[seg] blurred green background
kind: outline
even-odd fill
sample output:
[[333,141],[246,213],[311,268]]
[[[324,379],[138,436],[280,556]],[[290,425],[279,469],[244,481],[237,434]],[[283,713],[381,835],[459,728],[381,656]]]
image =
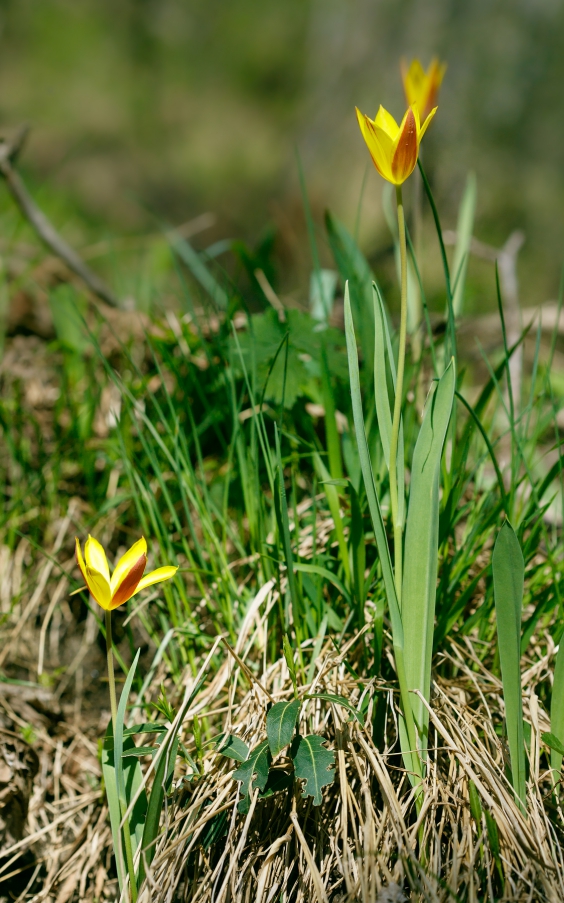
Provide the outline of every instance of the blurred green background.
[[[523,305],[536,304],[556,295],[564,241],[564,119],[561,87],[564,79],[564,4],[559,0],[434,0],[261,0],[0,0],[0,124],[4,129],[28,121],[33,129],[21,166],[39,198],[58,198],[57,226],[77,242],[105,230],[115,233],[154,231],[157,222],[183,223],[209,210],[218,216],[213,236],[256,238],[267,223],[275,223],[289,257],[307,254],[296,161],[298,149],[317,220],[328,206],[353,230],[364,182],[360,240],[377,268],[378,254],[391,243],[380,204],[383,183],[371,167],[354,118],[354,104],[373,115],[381,101],[398,117],[404,106],[398,63],[401,56],[419,56],[425,65],[434,53],[449,63],[437,115],[425,141],[424,157],[446,228],[452,228],[467,172],[474,169],[478,180],[476,237],[499,247],[517,227],[527,236],[519,266]],[[477,261],[470,270],[469,309],[483,310],[493,303]],[[2,205],[11,203],[2,189]]]

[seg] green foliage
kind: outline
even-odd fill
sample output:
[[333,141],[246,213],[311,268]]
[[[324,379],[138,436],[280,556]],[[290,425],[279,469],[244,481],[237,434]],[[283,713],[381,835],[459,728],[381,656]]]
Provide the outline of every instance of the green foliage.
[[[410,490],[405,537],[405,561],[403,577],[401,611],[404,628],[404,641],[409,653],[406,657],[406,676],[410,690],[419,690],[426,702],[430,701],[431,671],[439,545],[439,476],[444,443],[452,411],[455,383],[455,366],[452,360],[438,383],[433,384],[426,402],[423,419],[412,458]],[[429,714],[422,700],[414,695],[412,706],[424,756],[426,751]]]
[[[230,342],[230,354],[235,373],[239,376],[243,374],[243,368],[256,379],[258,398],[264,390],[265,399],[278,405],[283,403],[286,409],[291,409],[298,398],[308,393],[311,381],[321,377],[321,350],[323,346],[329,370],[333,376],[341,380],[346,380],[346,368],[342,353],[344,343],[342,334],[337,329],[321,328],[308,314],[294,309],[286,310],[286,320],[281,322],[275,309],[269,309],[265,313],[251,315],[248,329]],[[287,336],[287,353],[284,348],[276,355]]]
[[271,754],[275,757],[286,747],[291,743],[294,733],[302,702],[298,699],[289,701],[284,701],[274,704],[267,714],[266,721],[266,726],[267,736]]
[[268,778],[271,761],[271,754],[268,740],[264,740],[250,751],[248,758],[233,774],[234,780],[241,781],[240,791],[242,798],[238,805],[238,810],[242,813],[248,812],[250,801],[249,796],[257,786],[260,792],[265,789]]
[[235,735],[230,734],[225,736],[221,736],[217,743],[217,748],[218,752],[225,756],[233,759],[239,762],[244,762],[248,759],[249,751],[247,744]]
[[335,763],[335,757],[333,752],[324,746],[324,738],[317,735],[309,735],[297,738],[293,755],[296,779],[305,781],[302,796],[305,798],[309,796],[313,797],[313,805],[321,805],[322,799],[322,788],[331,784],[335,776],[332,770]]
[[524,572],[523,556],[519,542],[509,521],[505,521],[497,537],[492,557],[492,565],[499,651],[506,711],[507,734],[511,761],[512,781],[518,805],[524,812],[526,807],[525,758],[520,662],[521,654],[521,621],[523,594]]

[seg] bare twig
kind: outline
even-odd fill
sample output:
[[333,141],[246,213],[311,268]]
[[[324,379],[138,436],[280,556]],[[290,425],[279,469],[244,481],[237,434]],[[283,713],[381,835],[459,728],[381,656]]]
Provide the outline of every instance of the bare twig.
[[88,267],[77,253],[60,235],[40,208],[36,204],[15,167],[15,162],[27,136],[28,126],[23,126],[12,141],[0,137],[0,174],[4,179],[11,195],[25,219],[29,222],[45,245],[58,257],[86,284],[90,291],[109,305],[115,307],[119,306],[117,300],[111,291],[99,277]]

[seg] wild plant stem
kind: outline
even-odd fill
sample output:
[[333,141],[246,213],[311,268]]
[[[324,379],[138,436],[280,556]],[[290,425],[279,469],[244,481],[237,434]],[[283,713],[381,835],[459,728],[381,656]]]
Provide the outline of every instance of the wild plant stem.
[[[111,621],[111,611],[106,609],[105,617],[107,656],[108,679],[114,743],[114,752],[117,720],[117,703],[115,683]],[[123,835],[127,865],[130,881],[130,891],[132,903],[137,903],[137,889],[129,825],[129,821],[125,817],[127,809],[127,805],[122,793],[122,788],[118,785],[117,790],[123,824]],[[116,761],[114,764],[116,776],[121,772]]]
[[[393,418],[390,445],[390,464],[389,468],[390,496],[394,536],[394,579],[399,608],[401,612],[402,588],[402,562],[403,524],[400,519],[397,464],[405,363],[407,327],[407,252],[405,219],[401,186],[396,186],[396,191],[400,253],[401,295],[399,344]],[[404,719],[411,751],[412,769],[417,777],[416,805],[419,811],[422,799],[421,792],[422,770],[417,743],[417,735],[405,672],[403,649],[394,649]],[[403,468],[403,460],[399,464]]]
[[[396,186],[399,243],[400,247],[401,294],[399,344],[394,406],[390,447],[390,464],[389,469],[391,509],[394,534],[394,576],[398,601],[401,611],[402,563],[402,553],[403,525],[400,520],[399,515],[397,463],[404,375],[407,326],[407,256],[405,219],[401,186]],[[399,465],[403,467],[403,461]]]
[[117,716],[117,705],[114,670],[113,659],[113,650],[111,620],[111,610],[105,610],[105,617],[106,640],[107,652],[107,661],[108,679],[110,698],[111,715],[112,719],[113,735],[115,739]]

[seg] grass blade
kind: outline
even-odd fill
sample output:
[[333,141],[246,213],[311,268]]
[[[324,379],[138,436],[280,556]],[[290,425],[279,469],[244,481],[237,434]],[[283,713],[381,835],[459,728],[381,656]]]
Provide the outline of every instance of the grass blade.
[[[559,649],[556,657],[550,714],[551,733],[555,735],[559,742],[564,745],[564,637],[560,639]],[[551,767],[555,773],[553,776],[555,780],[559,780],[562,763],[562,754],[556,749],[552,747],[551,754]]]
[[511,763],[512,780],[518,806],[524,813],[526,800],[524,735],[520,668],[521,624],[524,577],[524,559],[517,537],[510,523],[506,520],[497,537],[492,558],[492,564],[499,652],[506,712],[506,724]]
[[458,317],[462,314],[467,266],[473,232],[476,201],[476,178],[474,173],[468,173],[466,185],[459,209],[457,225],[457,236],[453,260],[452,269],[454,279],[453,284],[453,295],[452,304],[454,316]]

